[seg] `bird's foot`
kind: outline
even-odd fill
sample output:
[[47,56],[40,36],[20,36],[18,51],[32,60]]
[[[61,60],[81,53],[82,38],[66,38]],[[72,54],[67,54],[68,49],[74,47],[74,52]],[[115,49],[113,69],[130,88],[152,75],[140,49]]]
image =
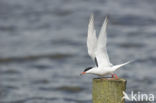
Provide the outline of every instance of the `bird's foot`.
[[112,74],[112,78],[116,77],[115,78],[115,79],[119,79],[118,78],[117,74]]
[[116,80],[117,78],[118,80],[118,78],[117,74],[114,74]]
[[114,78],[114,75],[112,73],[112,78]]

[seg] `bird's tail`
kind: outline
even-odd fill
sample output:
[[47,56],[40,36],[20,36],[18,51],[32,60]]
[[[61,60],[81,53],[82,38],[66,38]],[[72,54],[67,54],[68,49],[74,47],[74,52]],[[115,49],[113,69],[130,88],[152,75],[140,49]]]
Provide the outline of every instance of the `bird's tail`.
[[123,66],[124,66],[132,62],[133,61],[128,61],[128,62],[121,64],[113,66],[113,69],[116,70]]

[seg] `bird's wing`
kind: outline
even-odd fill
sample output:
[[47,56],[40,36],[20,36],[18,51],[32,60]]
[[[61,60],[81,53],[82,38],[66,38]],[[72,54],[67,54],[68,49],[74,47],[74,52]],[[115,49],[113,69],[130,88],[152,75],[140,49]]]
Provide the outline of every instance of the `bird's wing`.
[[95,15],[91,14],[88,26],[88,31],[87,42],[88,52],[89,56],[93,59],[94,62],[95,60],[95,53],[97,42],[96,31],[94,27],[94,16]]
[[106,17],[100,31],[99,36],[97,41],[97,45],[96,52],[95,52],[97,60],[99,65],[107,66],[111,66],[112,64],[110,62],[107,52],[106,44],[107,42],[106,29],[108,20],[107,17]]

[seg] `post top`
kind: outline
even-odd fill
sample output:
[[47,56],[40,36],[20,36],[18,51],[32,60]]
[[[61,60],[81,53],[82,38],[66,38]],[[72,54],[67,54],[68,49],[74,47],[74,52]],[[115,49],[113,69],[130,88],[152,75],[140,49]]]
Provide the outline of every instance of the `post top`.
[[125,82],[126,82],[126,80],[122,78],[117,79],[113,78],[100,77],[102,78],[98,77],[100,78],[93,78],[94,81],[115,81],[113,82],[117,81],[120,82],[118,81]]

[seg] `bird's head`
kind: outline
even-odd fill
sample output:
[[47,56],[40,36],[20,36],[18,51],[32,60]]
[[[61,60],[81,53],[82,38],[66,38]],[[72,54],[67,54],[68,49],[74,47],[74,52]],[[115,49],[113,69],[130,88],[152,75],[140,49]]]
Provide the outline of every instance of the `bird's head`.
[[87,67],[80,75],[86,74],[89,73],[89,69],[90,70],[94,67]]

